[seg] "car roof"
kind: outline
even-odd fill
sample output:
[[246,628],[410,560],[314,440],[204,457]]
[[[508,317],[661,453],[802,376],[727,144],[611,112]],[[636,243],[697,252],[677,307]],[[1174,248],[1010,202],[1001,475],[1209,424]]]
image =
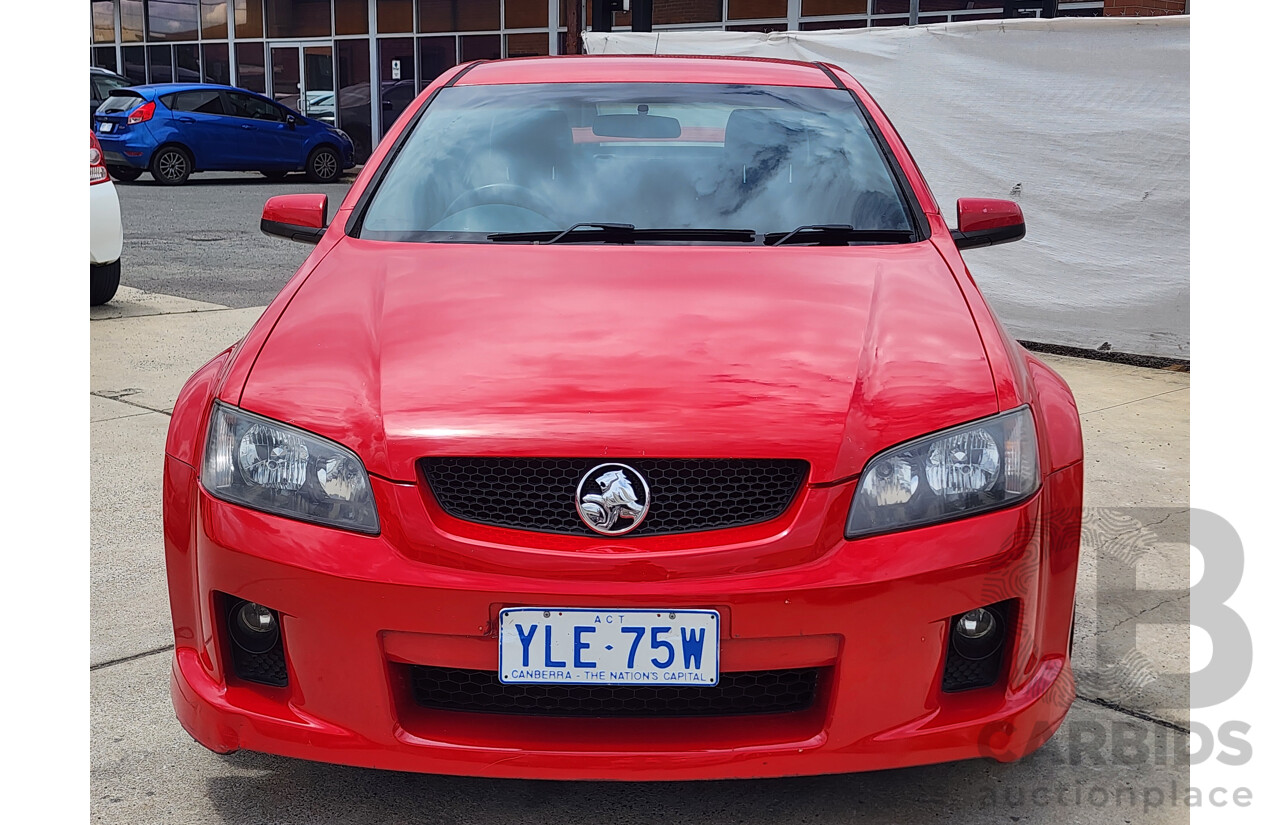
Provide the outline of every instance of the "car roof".
[[134,91],[151,92],[158,95],[181,91],[216,89],[220,90],[242,92],[262,97],[260,94],[246,89],[221,84],[186,82],[174,82],[170,83],[160,83],[139,85],[132,87]]
[[645,82],[652,83],[704,83],[837,88],[830,77],[819,64],[777,59],[717,56],[573,55],[563,56],[515,58],[477,63],[457,80],[455,86],[533,83]]

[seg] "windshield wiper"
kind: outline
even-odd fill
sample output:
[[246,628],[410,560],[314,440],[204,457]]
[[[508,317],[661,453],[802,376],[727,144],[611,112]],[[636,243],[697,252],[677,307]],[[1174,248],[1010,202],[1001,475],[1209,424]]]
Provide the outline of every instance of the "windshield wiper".
[[764,245],[776,245],[809,243],[826,246],[863,242],[868,243],[907,243],[915,240],[915,234],[912,230],[868,229],[861,229],[848,225],[804,225],[785,233],[781,232],[765,234]]
[[514,233],[494,233],[487,236],[490,241],[500,242],[553,243],[571,242],[634,243],[638,240],[665,241],[696,241],[753,243],[757,237],[753,230],[681,228],[647,228],[637,229],[633,224],[617,223],[578,223],[564,230]]

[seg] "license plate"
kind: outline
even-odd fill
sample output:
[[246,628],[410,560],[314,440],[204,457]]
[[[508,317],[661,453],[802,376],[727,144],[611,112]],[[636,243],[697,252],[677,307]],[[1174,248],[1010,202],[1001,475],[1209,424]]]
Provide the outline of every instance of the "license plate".
[[110,122],[104,122],[100,124],[100,132],[104,133],[108,133],[113,131],[114,124]]
[[719,612],[711,610],[609,610],[566,608],[510,608],[500,612],[500,682],[507,684],[561,684],[716,685],[719,673]]

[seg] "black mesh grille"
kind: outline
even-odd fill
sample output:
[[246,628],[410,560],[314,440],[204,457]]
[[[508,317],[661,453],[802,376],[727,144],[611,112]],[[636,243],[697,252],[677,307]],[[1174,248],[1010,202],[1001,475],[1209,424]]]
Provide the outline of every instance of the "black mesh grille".
[[987,658],[975,661],[964,659],[951,651],[948,657],[942,683],[943,691],[953,692],[989,686],[995,683],[999,676],[1002,657],[1001,651],[997,651]]
[[249,653],[233,645],[233,656],[236,676],[247,681],[276,686],[286,686],[288,682],[287,669],[282,646],[278,645],[268,652],[261,654]]
[[645,477],[651,493],[650,510],[641,525],[626,535],[643,536],[715,530],[760,523],[780,516],[792,502],[809,469],[807,462],[796,460],[672,459],[460,458],[423,458],[422,469],[436,499],[448,514],[466,521],[532,531],[594,536],[577,514],[575,498],[581,477],[598,464],[617,461],[633,468]]
[[497,672],[411,666],[414,697],[418,705],[435,709],[544,716],[609,717],[672,717],[783,713],[805,710],[813,704],[820,670],[811,669],[722,673],[717,686],[585,685],[504,685],[499,681]]

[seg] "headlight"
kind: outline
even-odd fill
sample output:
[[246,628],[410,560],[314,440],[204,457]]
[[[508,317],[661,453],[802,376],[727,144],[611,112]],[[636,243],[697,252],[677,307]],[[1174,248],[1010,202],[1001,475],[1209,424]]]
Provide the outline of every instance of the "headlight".
[[374,534],[380,529],[368,476],[359,458],[345,447],[301,430],[216,402],[211,416],[201,476],[202,484],[212,496],[259,510],[326,525]]
[[844,532],[849,538],[925,525],[1000,507],[1030,496],[1040,484],[1035,426],[1029,407],[1016,410],[919,439],[888,451],[871,460],[861,475]]

